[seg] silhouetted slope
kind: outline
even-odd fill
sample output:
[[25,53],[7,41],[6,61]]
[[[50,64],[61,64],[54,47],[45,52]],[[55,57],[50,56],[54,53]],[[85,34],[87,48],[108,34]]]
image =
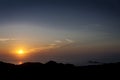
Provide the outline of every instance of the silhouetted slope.
[[32,63],[30,62],[19,65],[16,65],[8,63],[0,62],[0,78],[2,78],[6,79],[6,78],[10,80],[11,79],[17,80],[20,79],[38,79],[36,80],[40,79],[44,78],[44,79],[48,78],[53,79],[58,79],[56,78],[62,79],[66,79],[64,78],[68,79],[72,78],[76,79],[89,78],[87,77],[92,78],[98,77],[100,78],[107,77],[109,78],[115,76],[115,77],[119,76],[120,68],[120,63],[115,63],[99,65],[83,66],[75,66],[71,64],[67,64],[57,63],[53,61],[51,61],[45,64],[39,63]]

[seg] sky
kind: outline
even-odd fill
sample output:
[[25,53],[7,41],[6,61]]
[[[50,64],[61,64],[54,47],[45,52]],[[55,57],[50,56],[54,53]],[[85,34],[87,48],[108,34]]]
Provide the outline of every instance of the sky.
[[[18,63],[19,61],[26,62],[40,62],[44,63],[50,60],[53,60],[58,62],[67,63],[71,63],[77,65],[84,65],[89,64],[88,62],[92,60],[98,61],[102,63],[116,62],[120,62],[120,4],[119,6],[120,2],[119,0],[0,0],[0,61],[3,61],[13,63]],[[19,52],[16,52],[22,49],[23,50],[25,54],[21,56],[17,54]]]

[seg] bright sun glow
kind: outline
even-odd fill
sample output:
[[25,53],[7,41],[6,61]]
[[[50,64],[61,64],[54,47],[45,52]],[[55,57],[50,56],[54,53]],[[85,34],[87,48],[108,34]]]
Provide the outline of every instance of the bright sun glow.
[[16,52],[21,55],[22,55],[26,52],[25,51],[21,49]]

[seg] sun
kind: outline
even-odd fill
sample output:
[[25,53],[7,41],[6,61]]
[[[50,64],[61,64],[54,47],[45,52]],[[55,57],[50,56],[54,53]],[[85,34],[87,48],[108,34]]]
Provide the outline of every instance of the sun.
[[17,55],[18,54],[22,55],[25,54],[25,51],[22,49],[21,49],[17,51]]

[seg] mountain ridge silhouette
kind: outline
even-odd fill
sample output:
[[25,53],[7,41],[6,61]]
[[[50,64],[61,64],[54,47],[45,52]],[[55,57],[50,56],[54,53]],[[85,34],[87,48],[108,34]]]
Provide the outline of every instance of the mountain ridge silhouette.
[[36,80],[45,78],[47,79],[49,75],[50,79],[55,79],[55,77],[58,77],[60,79],[66,79],[64,78],[71,79],[71,78],[78,79],[87,78],[90,77],[88,78],[102,77],[100,78],[105,77],[109,77],[107,78],[115,76],[116,78],[119,74],[120,70],[120,62],[114,63],[105,64],[97,65],[80,66],[76,66],[72,64],[68,64],[58,63],[54,61],[50,61],[44,64],[39,62],[28,62],[18,65],[13,64],[9,63],[1,62],[0,60],[0,79],[3,78],[1,79],[6,79],[11,80],[11,79],[15,80],[24,79],[31,79],[29,80],[38,79]]

